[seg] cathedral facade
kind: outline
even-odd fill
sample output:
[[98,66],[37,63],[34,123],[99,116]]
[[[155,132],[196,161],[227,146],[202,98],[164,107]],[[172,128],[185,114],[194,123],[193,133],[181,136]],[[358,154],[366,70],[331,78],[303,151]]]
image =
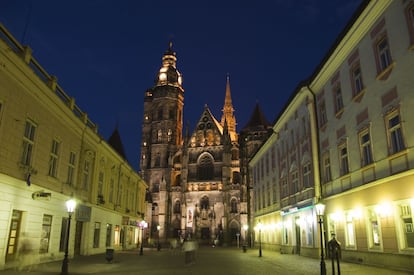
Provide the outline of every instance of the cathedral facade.
[[177,237],[196,239],[203,243],[224,243],[235,244],[245,239],[246,234],[242,227],[248,224],[248,210],[246,185],[242,183],[242,178],[240,174],[239,147],[238,133],[236,131],[236,120],[232,103],[230,85],[228,76],[226,84],[222,117],[217,121],[207,105],[203,109],[200,117],[191,134],[188,129],[183,132],[184,89],[182,85],[182,77],[176,66],[177,59],[171,43],[162,58],[162,65],[158,73],[153,87],[145,91],[140,165],[142,176],[149,186],[147,200],[151,202],[151,209],[146,213],[149,227],[147,235],[151,239],[159,238],[162,243]]

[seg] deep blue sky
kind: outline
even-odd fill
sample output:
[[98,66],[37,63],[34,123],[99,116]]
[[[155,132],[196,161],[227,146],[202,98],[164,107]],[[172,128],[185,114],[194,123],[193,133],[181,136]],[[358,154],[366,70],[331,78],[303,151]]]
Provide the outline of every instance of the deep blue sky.
[[270,122],[275,119],[300,81],[310,76],[325,55],[360,3],[360,0],[325,0],[201,1],[187,0],[183,1],[89,0],[0,0],[0,21],[22,44],[31,46],[35,58],[49,74],[57,76],[58,82],[68,95],[76,98],[76,103],[99,127],[99,133],[107,140],[117,124],[129,162],[134,168],[138,169],[144,91],[153,85],[156,74],[161,66],[161,59],[171,39],[178,59],[177,68],[182,73],[185,92],[184,111],[184,125],[188,120],[192,131],[203,110],[203,106],[207,104],[217,119],[221,118],[221,110],[224,103],[226,77],[229,73],[233,104],[239,131],[248,121],[257,101]]

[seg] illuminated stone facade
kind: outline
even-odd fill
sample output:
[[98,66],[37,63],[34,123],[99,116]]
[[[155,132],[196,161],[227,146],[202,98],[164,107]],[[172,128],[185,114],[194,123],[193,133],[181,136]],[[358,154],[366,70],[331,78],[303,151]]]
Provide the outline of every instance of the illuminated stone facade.
[[[414,194],[412,184],[414,177],[414,156],[411,149],[414,145],[414,128],[411,120],[414,116],[413,80],[412,71],[414,64],[414,1],[363,1],[343,32],[311,77],[300,85],[274,126],[274,133],[263,146],[250,163],[256,181],[255,190],[255,222],[264,224],[263,239],[264,247],[290,253],[320,257],[320,243],[326,244],[333,234],[342,245],[342,260],[414,270],[414,233],[413,226]],[[326,206],[323,218],[323,242],[319,237],[319,227],[315,205],[320,201]],[[277,169],[268,169],[266,158],[275,159],[268,163]],[[274,197],[266,197],[270,192]]]

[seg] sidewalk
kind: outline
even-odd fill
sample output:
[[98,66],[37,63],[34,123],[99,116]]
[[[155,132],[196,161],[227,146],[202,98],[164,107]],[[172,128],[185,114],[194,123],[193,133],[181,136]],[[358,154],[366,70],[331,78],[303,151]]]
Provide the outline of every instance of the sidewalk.
[[[70,260],[69,265],[69,274],[77,275],[84,274],[119,274],[172,275],[185,275],[190,274],[205,275],[252,275],[286,274],[293,275],[320,275],[320,260],[296,255],[282,254],[266,250],[262,250],[262,257],[258,257],[258,249],[249,249],[244,254],[241,248],[201,247],[196,252],[195,263],[185,264],[185,256],[183,251],[163,249],[159,251],[155,249],[144,249],[144,255],[139,256],[139,250],[116,251],[113,263],[107,263],[103,254],[88,256],[80,256]],[[414,272],[407,272],[349,263],[341,262],[341,274],[364,275],[395,275],[414,274]],[[16,270],[8,270],[0,271],[0,275],[31,274],[60,274],[62,261],[58,261],[34,266],[31,272],[20,272]],[[327,275],[332,275],[331,262],[326,261]]]

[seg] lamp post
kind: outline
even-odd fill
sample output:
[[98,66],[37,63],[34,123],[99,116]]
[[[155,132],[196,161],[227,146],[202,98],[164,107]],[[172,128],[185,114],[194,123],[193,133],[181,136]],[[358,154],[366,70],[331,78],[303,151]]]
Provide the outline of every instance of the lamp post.
[[61,274],[64,275],[68,274],[68,261],[69,263],[68,256],[69,239],[70,233],[70,226],[72,214],[73,214],[76,206],[76,201],[72,199],[66,201],[66,206],[68,214],[68,219],[66,236],[65,241],[65,251],[64,258],[62,263]]
[[142,220],[139,224],[139,226],[141,229],[141,242],[140,251],[139,255],[142,256],[143,254],[143,247],[144,233],[144,229],[147,228],[148,225],[146,221]]
[[157,237],[157,249],[159,252],[161,248],[160,243],[160,235],[159,237],[161,226],[159,225],[157,225],[157,234],[158,232]]
[[263,226],[261,222],[259,220],[259,224],[258,222],[257,228],[259,233],[259,257],[262,257],[262,252],[261,237],[261,232],[263,228]]
[[320,243],[321,253],[320,270],[320,274],[322,275],[326,275],[326,266],[324,258],[324,250],[323,231],[323,218],[325,207],[325,205],[319,202],[319,203],[315,205],[316,210],[318,219],[320,234]]

